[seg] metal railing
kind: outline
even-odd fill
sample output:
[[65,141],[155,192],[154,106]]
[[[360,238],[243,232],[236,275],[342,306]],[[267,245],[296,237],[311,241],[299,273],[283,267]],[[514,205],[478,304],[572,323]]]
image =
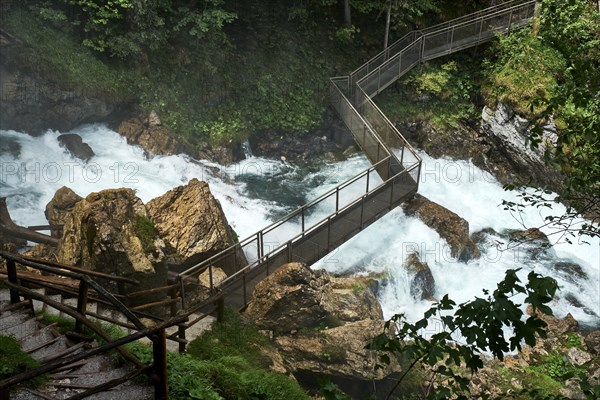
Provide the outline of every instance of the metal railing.
[[[248,304],[251,291],[258,282],[284,263],[297,261],[313,264],[418,191],[421,163],[422,159],[371,99],[419,63],[492,40],[495,35],[527,23],[533,15],[536,1],[524,1],[514,0],[424,30],[410,32],[347,76],[330,78],[330,95],[333,106],[373,166],[267,227],[214,256],[180,273],[180,282],[197,280],[198,274],[208,271],[211,293],[220,294],[242,308]],[[213,283],[214,268],[233,265],[226,279],[217,285]]]

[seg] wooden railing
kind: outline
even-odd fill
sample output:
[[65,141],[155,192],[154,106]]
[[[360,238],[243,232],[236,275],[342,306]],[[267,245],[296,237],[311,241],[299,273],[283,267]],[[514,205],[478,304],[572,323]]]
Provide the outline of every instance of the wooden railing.
[[[128,361],[136,366],[136,372],[87,390],[71,399],[82,398],[118,385],[142,373],[148,374],[154,381],[156,399],[167,398],[166,343],[167,337],[165,329],[175,325],[182,326],[190,317],[185,313],[166,319],[129,308],[121,301],[125,296],[111,293],[103,286],[109,283],[136,285],[140,283],[135,280],[56,263],[37,260],[0,251],[0,255],[6,262],[6,279],[4,283],[9,288],[11,305],[28,301],[33,312],[33,300],[38,301],[67,315],[75,320],[75,333],[83,334],[86,327],[107,343],[70,357],[63,357],[33,369],[0,381],[0,392],[12,386],[90,356],[115,349]],[[149,367],[121,346],[143,337],[149,338],[153,344],[153,364]],[[106,321],[134,331],[126,337],[116,340],[104,331],[97,321]],[[64,304],[35,289],[40,288],[49,290],[62,296],[74,297],[78,300],[75,306]],[[90,301],[120,314],[123,318],[112,318],[97,312],[88,311]],[[143,317],[154,319],[156,323],[148,327],[139,319]],[[17,265],[36,270],[43,274],[30,273],[17,269]],[[143,292],[133,292],[137,297]],[[172,288],[158,288],[165,291]],[[157,289],[153,289],[145,292],[151,292]],[[97,282],[103,281],[104,285]]]

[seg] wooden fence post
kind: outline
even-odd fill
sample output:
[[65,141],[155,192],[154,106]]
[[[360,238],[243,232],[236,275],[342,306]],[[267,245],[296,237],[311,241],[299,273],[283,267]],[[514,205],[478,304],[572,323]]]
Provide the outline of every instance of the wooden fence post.
[[220,323],[224,322],[224,315],[225,301],[223,296],[220,296],[217,300],[217,322],[221,322]]
[[[15,261],[8,259],[7,262],[7,269],[8,281],[16,285],[18,284],[18,281]],[[20,297],[18,291],[12,288],[10,290],[10,298],[11,304],[15,304],[20,302]]]
[[167,361],[166,338],[165,328],[152,335],[153,349],[154,373],[156,377],[155,385],[155,394],[154,398],[157,400],[168,400],[168,380]]
[[[87,309],[88,297],[88,285],[85,280],[81,280],[79,286],[77,308],[77,312],[85,317]],[[84,326],[81,321],[77,320],[76,319],[75,330],[78,333],[83,333]]]

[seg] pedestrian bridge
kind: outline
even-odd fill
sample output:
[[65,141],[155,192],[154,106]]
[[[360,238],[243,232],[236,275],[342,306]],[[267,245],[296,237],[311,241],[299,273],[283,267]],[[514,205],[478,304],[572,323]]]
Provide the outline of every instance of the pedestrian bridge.
[[[374,102],[373,98],[416,66],[430,60],[470,48],[491,40],[498,35],[527,24],[534,16],[537,1],[509,1],[463,17],[419,31],[412,31],[391,45],[347,76],[330,78],[330,95],[333,106],[372,165],[367,169],[276,222],[214,256],[180,273],[177,278],[183,292],[187,283],[197,283],[198,274],[208,271],[211,291],[231,305],[243,308],[249,303],[255,285],[280,266],[290,262],[300,262],[310,265],[321,259],[416,193],[418,189],[422,159]],[[218,283],[214,280],[213,268],[229,265],[228,278]],[[185,309],[194,309],[194,304],[184,305]]]

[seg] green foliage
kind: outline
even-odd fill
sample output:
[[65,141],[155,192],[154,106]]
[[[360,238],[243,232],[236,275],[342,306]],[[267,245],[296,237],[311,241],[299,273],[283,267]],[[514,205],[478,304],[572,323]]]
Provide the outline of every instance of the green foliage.
[[[564,386],[538,369],[532,367],[528,367],[524,369],[511,369],[504,367],[497,367],[500,376],[498,381],[489,382],[493,386],[497,386],[503,393],[507,393],[511,392],[516,393],[511,398],[518,400],[529,400],[533,398],[540,399],[546,399],[557,395]],[[525,390],[515,391],[513,380],[517,379]]]
[[[25,45],[16,47],[10,46],[3,48],[3,54],[9,60],[14,60],[17,64],[29,66],[35,68],[34,73],[45,76],[51,82],[55,82],[58,87],[66,91],[72,91],[74,95],[79,94],[84,94],[92,96],[100,96],[123,101],[132,98],[131,86],[120,72],[97,59],[91,51],[78,45],[73,36],[58,29],[54,29],[26,8],[16,7],[8,12],[3,20],[4,28],[9,31]],[[45,9],[39,13],[46,15],[51,14],[60,21],[62,13],[49,9]]]
[[[600,100],[598,96],[600,89],[600,15],[591,3],[584,0],[543,0],[541,8],[538,33],[528,36],[527,31],[514,34],[505,40],[518,45],[499,47],[498,60],[492,71],[502,71],[515,56],[526,68],[518,66],[522,73],[535,75],[544,70],[543,86],[518,106],[520,110],[529,107],[529,115],[535,124],[530,137],[531,147],[535,148],[544,141],[543,124],[551,118],[556,121],[558,136],[556,142],[547,153],[547,163],[561,171],[565,175],[564,188],[561,200],[569,205],[565,213],[546,217],[546,224],[557,228],[555,232],[564,232],[563,239],[571,243],[574,236],[600,236],[600,162]],[[505,206],[512,210],[520,211],[527,207],[550,208],[556,197],[542,189],[532,195],[524,194],[522,204],[506,202]],[[517,44],[521,37],[532,45],[526,48]],[[589,222],[576,222],[582,213],[589,218]],[[539,59],[534,63],[529,63],[526,58]],[[541,53],[549,56],[540,58]]]
[[553,97],[557,89],[560,76],[566,70],[566,61],[561,53],[554,49],[545,45],[539,37],[532,35],[529,30],[522,29],[510,35],[499,36],[492,49],[492,53],[498,55],[497,61],[485,63],[486,75],[490,77],[483,89],[484,94],[490,98],[512,105],[516,111],[525,116],[530,118],[541,111],[532,104],[539,99],[549,99]]
[[418,69],[414,69],[401,80],[398,87],[399,93],[388,90],[377,96],[376,101],[385,113],[394,120],[406,121],[425,120],[429,121],[434,128],[442,131],[451,128],[458,128],[460,124],[475,118],[476,112],[471,99],[477,89],[475,76],[476,72],[465,67],[465,63],[455,60],[444,63],[429,63]]
[[566,339],[565,346],[568,348],[575,348],[584,349],[584,346],[579,335],[573,332],[569,332]]
[[61,317],[57,315],[46,312],[40,312],[36,314],[43,317],[42,322],[47,325],[56,323],[61,333],[70,332],[75,331],[75,320],[70,317]]
[[256,367],[265,367],[269,365],[268,359],[262,354],[261,349],[272,345],[266,336],[263,336],[255,326],[243,322],[239,313],[226,308],[224,323],[214,323],[211,329],[191,342],[188,348],[188,353],[196,358],[210,360],[217,360],[227,356],[240,356]]
[[544,357],[540,363],[531,369],[542,372],[557,381],[562,382],[573,377],[582,377],[586,373],[585,369],[576,366],[569,362],[566,356],[558,353],[553,353]]
[[[374,338],[367,348],[385,352],[379,359],[384,364],[389,364],[392,356],[402,355],[413,362],[397,383],[400,384],[409,371],[418,363],[425,363],[438,375],[446,378],[448,383],[427,398],[445,399],[454,396],[460,399],[467,399],[463,393],[467,391],[469,379],[459,373],[462,366],[473,374],[483,366],[480,352],[488,351],[502,361],[505,352],[520,349],[523,342],[529,345],[535,345],[537,335],[546,338],[545,323],[534,314],[525,320],[519,304],[514,303],[511,298],[517,294],[525,295],[524,301],[542,313],[551,314],[551,310],[546,304],[552,300],[557,289],[557,284],[555,280],[543,277],[533,272],[529,273],[527,283],[523,286],[517,276],[517,270],[508,270],[503,281],[498,284],[496,290],[491,294],[484,289],[487,299],[480,298],[458,305],[446,295],[426,312],[423,318],[413,324],[406,322],[402,314],[397,315],[385,324],[385,332]],[[435,316],[442,322],[442,329],[428,338],[421,337],[421,331],[429,326],[429,319]],[[510,328],[512,332],[510,339],[505,338],[503,328]],[[391,338],[388,331],[393,326],[397,328]],[[455,340],[457,333],[463,338],[459,341]]]
[[170,355],[169,368],[169,384],[173,381],[178,390],[170,390],[170,394],[176,399],[194,398],[201,399],[210,398],[237,399],[309,399],[299,385],[283,375],[274,373],[265,369],[268,365],[268,360],[261,354],[261,349],[271,345],[268,339],[253,326],[243,322],[239,314],[231,310],[226,310],[224,323],[214,323],[212,329],[190,343],[187,355]]
[[[31,369],[37,368],[40,364],[26,352],[22,350],[19,342],[12,337],[0,336],[0,380],[7,378],[25,371]],[[42,375],[28,381],[27,385],[31,387],[37,387],[47,379]]]
[[150,253],[155,251],[155,247],[154,242],[158,234],[156,227],[152,221],[148,217],[141,215],[136,215],[133,221],[133,225],[135,234],[140,240],[143,248],[145,252]]

